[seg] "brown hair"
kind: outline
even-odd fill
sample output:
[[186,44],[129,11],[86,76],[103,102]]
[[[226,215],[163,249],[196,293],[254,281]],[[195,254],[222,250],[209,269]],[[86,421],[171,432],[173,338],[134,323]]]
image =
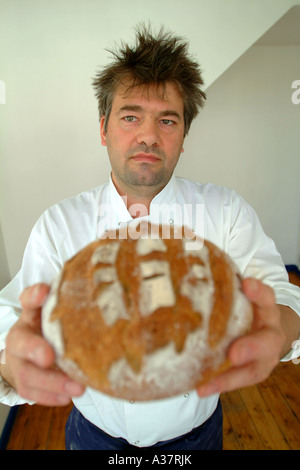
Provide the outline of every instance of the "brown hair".
[[146,85],[155,84],[163,87],[169,80],[177,85],[183,97],[184,105],[185,136],[188,132],[192,121],[198,113],[199,109],[203,107],[206,97],[205,93],[200,88],[203,84],[199,64],[191,59],[187,52],[188,45],[182,38],[174,36],[162,28],[156,36],[152,34],[150,28],[143,25],[136,29],[136,44],[132,47],[122,42],[118,51],[109,50],[115,60],[99,71],[93,81],[93,85],[98,102],[99,117],[106,116],[105,128],[110,114],[115,89],[122,82],[130,83],[129,88],[139,85]]

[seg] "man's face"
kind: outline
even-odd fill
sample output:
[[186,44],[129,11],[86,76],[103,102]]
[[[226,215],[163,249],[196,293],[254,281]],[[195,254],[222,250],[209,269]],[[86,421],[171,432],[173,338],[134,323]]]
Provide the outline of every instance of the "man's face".
[[183,99],[176,86],[172,82],[167,82],[163,94],[162,89],[154,86],[133,87],[129,92],[122,84],[117,88],[113,100],[106,133],[104,129],[105,118],[101,117],[101,143],[107,147],[112,169],[112,178],[120,194],[134,194],[138,196],[156,195],[168,182],[178,161],[180,154],[183,150],[184,128]]

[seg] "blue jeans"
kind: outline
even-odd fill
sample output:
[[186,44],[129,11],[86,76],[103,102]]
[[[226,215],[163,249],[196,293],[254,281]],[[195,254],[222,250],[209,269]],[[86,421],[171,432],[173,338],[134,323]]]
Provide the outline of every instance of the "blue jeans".
[[[66,450],[135,450],[140,449],[130,444],[124,439],[112,437],[88,421],[74,406],[70,414],[66,424]],[[219,401],[218,406],[210,418],[204,423],[190,432],[186,434],[170,440],[159,442],[154,445],[146,449],[153,450],[222,450],[223,440],[223,418],[221,402]]]

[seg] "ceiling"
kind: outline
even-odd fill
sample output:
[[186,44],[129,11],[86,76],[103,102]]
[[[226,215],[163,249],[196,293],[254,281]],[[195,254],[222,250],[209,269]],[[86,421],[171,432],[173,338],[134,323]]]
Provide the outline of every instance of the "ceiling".
[[256,41],[254,45],[260,46],[271,46],[288,45],[286,46],[295,45],[300,45],[300,4],[293,7],[284,15],[265,33]]

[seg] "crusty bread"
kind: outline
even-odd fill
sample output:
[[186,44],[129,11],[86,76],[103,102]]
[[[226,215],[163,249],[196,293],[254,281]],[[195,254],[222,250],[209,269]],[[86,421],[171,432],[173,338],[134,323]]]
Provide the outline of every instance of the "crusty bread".
[[231,341],[249,331],[252,320],[252,307],[241,290],[241,279],[234,264],[224,252],[210,242],[201,240],[185,227],[175,229],[147,224],[132,234],[129,230],[107,232],[102,238],[91,243],[66,262],[59,276],[53,283],[49,297],[43,309],[42,320],[43,333],[56,352],[58,366],[73,378],[82,383],[112,396],[132,400],[149,400],[173,396],[192,389],[230,367],[225,354]]

